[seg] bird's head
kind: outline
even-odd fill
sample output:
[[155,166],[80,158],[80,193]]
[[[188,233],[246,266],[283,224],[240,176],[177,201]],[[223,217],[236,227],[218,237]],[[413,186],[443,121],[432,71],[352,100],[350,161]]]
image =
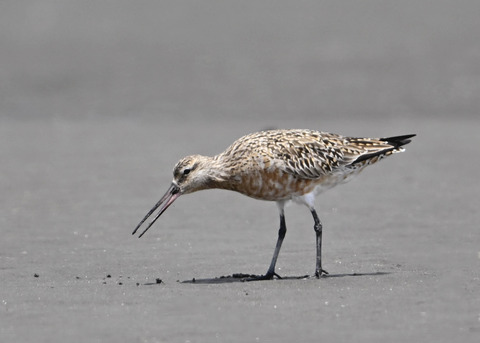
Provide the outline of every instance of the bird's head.
[[146,232],[167,208],[180,196],[184,194],[188,194],[196,191],[215,187],[215,182],[219,180],[218,175],[212,163],[212,158],[199,155],[192,155],[181,159],[175,166],[173,171],[174,177],[170,187],[164,195],[147,214],[131,234],[135,234],[142,224],[159,208],[160,208],[152,221],[147,227],[139,236],[140,237]]
[[193,192],[204,189],[211,188],[215,178],[209,166],[209,161],[211,158],[199,155],[193,155],[182,158],[175,166],[173,172],[174,180],[173,178],[172,184],[178,187],[179,193],[184,194],[192,193]]

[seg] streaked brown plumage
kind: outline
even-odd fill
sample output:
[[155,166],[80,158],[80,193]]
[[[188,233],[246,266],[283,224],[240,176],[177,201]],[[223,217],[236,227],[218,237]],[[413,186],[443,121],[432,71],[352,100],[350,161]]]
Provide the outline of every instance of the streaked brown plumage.
[[280,213],[280,229],[276,247],[272,261],[266,274],[255,279],[271,279],[275,274],[275,265],[286,230],[284,214],[284,204],[290,200],[305,204],[310,210],[314,218],[317,244],[317,254],[315,275],[319,277],[324,271],[321,265],[321,240],[322,226],[314,208],[314,200],[316,195],[336,185],[347,181],[368,166],[391,154],[403,151],[402,146],[409,143],[412,135],[384,138],[355,138],[310,130],[270,130],[247,135],[237,140],[221,154],[211,157],[196,155],[188,156],[180,160],[174,168],[174,178],[171,186],[167,192],[138,225],[133,234],[157,208],[162,206],[154,219],[140,235],[140,238],[177,197],[181,195],[205,189],[217,188],[236,191],[253,198],[277,202]]

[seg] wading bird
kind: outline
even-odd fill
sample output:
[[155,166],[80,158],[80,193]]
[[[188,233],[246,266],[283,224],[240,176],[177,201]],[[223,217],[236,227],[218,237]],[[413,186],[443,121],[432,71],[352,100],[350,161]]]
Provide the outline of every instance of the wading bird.
[[414,134],[385,138],[357,138],[310,130],[271,130],[254,133],[242,137],[236,141],[222,153],[213,157],[197,155],[188,156],[180,160],[173,169],[174,178],[168,190],[136,227],[132,234],[135,234],[145,221],[159,208],[158,212],[139,237],[143,235],[169,206],[180,196],[202,190],[215,188],[236,191],[252,198],[277,202],[280,216],[280,227],[277,241],[272,260],[266,274],[252,279],[259,280],[271,279],[275,276],[280,277],[275,271],[276,263],[286,231],[284,208],[286,203],[291,200],[306,205],[313,216],[316,239],[316,263],[315,274],[316,278],[328,273],[322,269],[321,253],[322,241],[322,225],[314,206],[315,196],[324,191],[349,180],[367,166],[375,163],[384,157],[405,150],[401,147],[409,143]]

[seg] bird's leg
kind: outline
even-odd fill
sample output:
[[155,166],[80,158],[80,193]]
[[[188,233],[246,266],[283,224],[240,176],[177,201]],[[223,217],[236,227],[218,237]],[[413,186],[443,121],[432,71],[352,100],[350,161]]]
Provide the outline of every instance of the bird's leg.
[[280,280],[281,278],[275,271],[275,267],[276,263],[281,247],[283,241],[286,233],[286,225],[285,221],[284,212],[282,208],[280,211],[280,227],[278,233],[278,237],[273,257],[272,258],[271,263],[266,274],[261,276],[256,276],[252,278],[248,279],[248,281],[267,280],[271,280],[276,275]]
[[328,274],[328,272],[322,269],[321,257],[322,235],[322,224],[314,208],[310,208],[311,212],[314,219],[314,230],[316,234],[316,262],[315,277],[319,278],[323,274]]

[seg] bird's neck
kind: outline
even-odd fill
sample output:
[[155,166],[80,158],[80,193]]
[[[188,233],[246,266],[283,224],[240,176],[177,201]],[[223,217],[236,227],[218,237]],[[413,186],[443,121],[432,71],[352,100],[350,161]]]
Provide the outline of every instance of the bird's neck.
[[235,190],[235,175],[231,172],[235,169],[223,160],[221,154],[213,157],[204,157],[204,167],[205,173],[207,180],[206,184],[206,188],[215,188],[220,189]]

